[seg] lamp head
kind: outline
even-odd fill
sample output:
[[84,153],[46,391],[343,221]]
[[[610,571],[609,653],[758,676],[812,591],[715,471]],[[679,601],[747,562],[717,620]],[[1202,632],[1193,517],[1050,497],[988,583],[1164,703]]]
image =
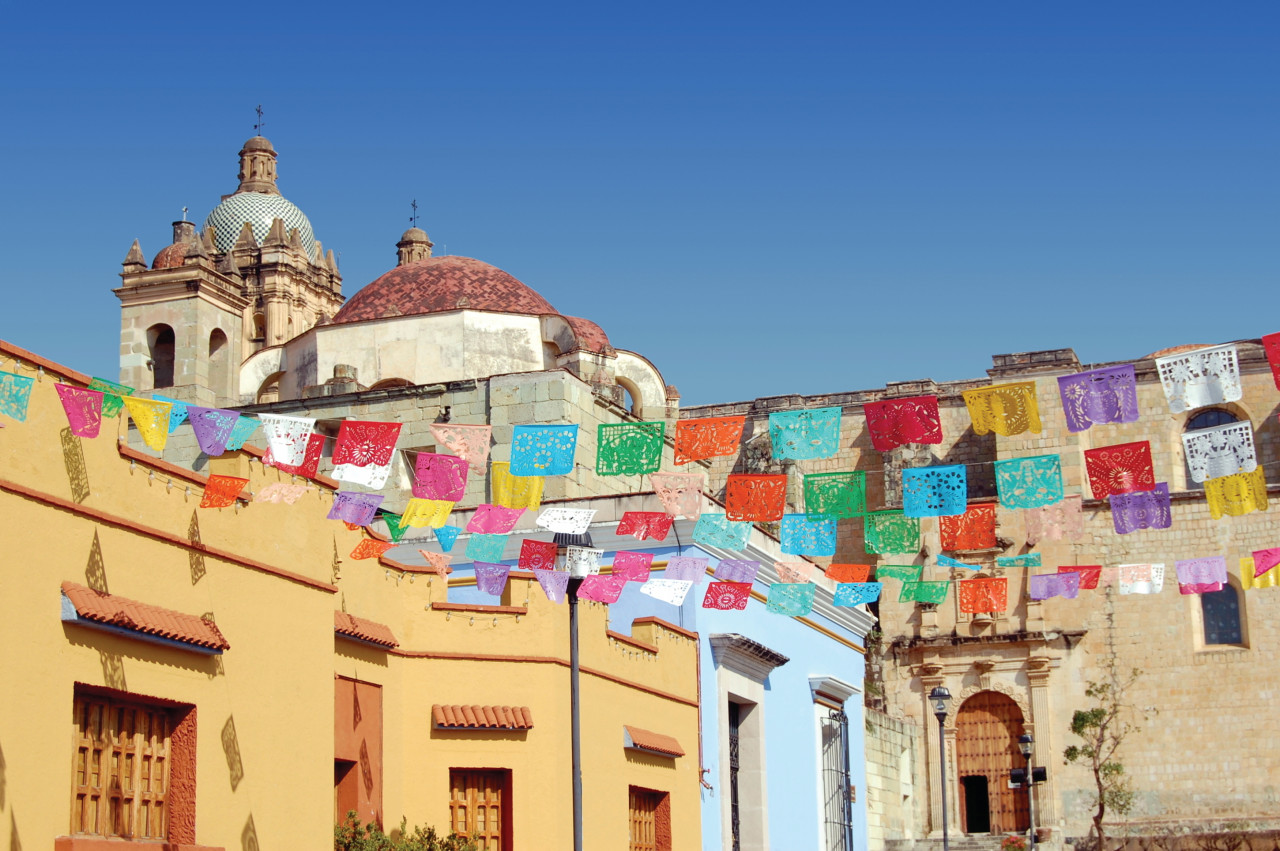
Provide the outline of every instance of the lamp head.
[[950,693],[944,686],[935,686],[929,694],[929,699],[932,705],[934,713],[941,723],[947,716],[951,697]]
[[1033,737],[1028,733],[1024,733],[1018,737],[1018,746],[1023,756],[1029,759],[1032,753]]

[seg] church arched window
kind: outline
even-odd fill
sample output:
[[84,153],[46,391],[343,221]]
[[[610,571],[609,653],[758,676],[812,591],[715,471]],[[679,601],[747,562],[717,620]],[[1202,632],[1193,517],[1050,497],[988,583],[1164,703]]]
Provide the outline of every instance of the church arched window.
[[168,324],[157,324],[148,329],[147,336],[153,381],[152,388],[163,388],[172,387],[174,382],[175,346],[176,342],[174,330]]
[[1240,591],[1228,581],[1219,591],[1200,594],[1203,631],[1203,640],[1206,647],[1213,645],[1245,645],[1241,608]]
[[[1187,419],[1184,428],[1184,432],[1188,432],[1227,424],[1239,421],[1238,417],[1227,410],[1216,408],[1210,408],[1196,413]],[[1203,483],[1194,482],[1190,469],[1184,462],[1184,467],[1186,486],[1186,490],[1203,490]]]

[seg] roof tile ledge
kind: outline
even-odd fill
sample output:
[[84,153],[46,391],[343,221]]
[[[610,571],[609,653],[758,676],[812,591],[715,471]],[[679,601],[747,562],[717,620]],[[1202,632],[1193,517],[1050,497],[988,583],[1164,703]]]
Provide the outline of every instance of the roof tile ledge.
[[624,724],[624,748],[646,752],[669,758],[685,756],[685,752],[675,738]]
[[334,611],[335,633],[340,636],[385,648],[394,648],[399,646],[398,642],[389,627],[380,623],[368,619],[362,618],[340,611]]
[[435,704],[432,708],[432,719],[436,729],[452,730],[531,730],[534,726],[530,707],[521,706],[495,705],[491,706],[471,705],[447,705]]
[[63,600],[62,620],[121,633],[197,652],[218,654],[230,648],[230,644],[211,620],[165,608],[136,601],[69,582],[63,582],[60,587]]

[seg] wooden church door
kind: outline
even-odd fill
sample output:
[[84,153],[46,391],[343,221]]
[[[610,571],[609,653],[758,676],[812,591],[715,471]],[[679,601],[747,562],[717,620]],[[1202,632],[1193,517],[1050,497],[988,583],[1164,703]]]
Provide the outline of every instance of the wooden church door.
[[[960,707],[956,721],[956,760],[962,829],[965,833],[980,832],[1000,833],[1025,831],[1030,823],[1026,790],[1009,788],[1010,769],[1025,767],[1025,760],[1019,749],[1017,740],[1024,730],[1022,713],[1015,702],[1005,694],[984,690],[972,696]],[[978,798],[985,788],[986,802]],[[982,818],[984,808],[987,818]],[[977,778],[985,778],[984,784]]]

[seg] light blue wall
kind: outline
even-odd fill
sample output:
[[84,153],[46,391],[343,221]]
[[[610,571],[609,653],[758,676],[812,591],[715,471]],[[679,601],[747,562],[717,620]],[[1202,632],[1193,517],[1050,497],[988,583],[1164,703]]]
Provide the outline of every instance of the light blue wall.
[[[814,851],[823,847],[819,810],[822,791],[818,762],[816,715],[808,678],[834,677],[861,688],[864,680],[864,656],[794,618],[771,614],[762,602],[752,599],[744,612],[728,612],[700,608],[707,583],[702,581],[691,590],[683,606],[675,607],[639,593],[639,584],[629,582],[618,602],[609,606],[610,628],[629,635],[633,619],[653,615],[700,634],[702,696],[702,762],[710,789],[702,789],[703,849],[717,851],[724,847],[721,826],[721,808],[728,806],[725,790],[720,789],[719,718],[717,672],[709,638],[717,633],[739,633],[789,658],[789,662],[773,670],[765,683],[766,695],[764,705],[766,774],[770,845],[773,851]],[[864,721],[861,695],[855,694],[844,706],[849,719],[851,781],[858,795],[853,809],[855,850],[867,851]],[[713,558],[696,547],[636,547],[632,550],[653,553],[657,562],[674,555]],[[497,601],[472,586],[450,589],[451,601],[492,604]],[[863,638],[815,613],[808,619],[862,647]],[[454,578],[470,575],[471,564],[454,564]],[[767,595],[768,586],[758,582],[754,590]],[[606,553],[602,562],[611,563],[613,553]]]

